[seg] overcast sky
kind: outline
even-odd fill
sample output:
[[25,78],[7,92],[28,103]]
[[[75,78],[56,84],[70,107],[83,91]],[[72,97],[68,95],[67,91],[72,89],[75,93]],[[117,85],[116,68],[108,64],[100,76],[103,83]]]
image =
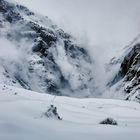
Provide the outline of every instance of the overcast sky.
[[[67,31],[72,32],[76,37],[81,36],[88,39],[90,44],[88,49],[96,63],[96,67],[93,68],[97,73],[100,77],[98,77],[100,81],[103,81],[103,77],[105,77],[105,73],[104,64],[109,62],[109,60],[117,54],[121,54],[122,50],[121,49],[122,48],[127,45],[132,41],[135,36],[140,33],[140,0],[15,0],[42,14],[46,15],[57,23],[61,27]],[[100,70],[100,74],[98,74],[99,68]],[[120,53],[116,50],[121,50]]]
[[91,42],[97,45],[115,45],[113,46],[121,45],[125,45],[135,37],[140,31],[140,0],[16,0],[26,5],[32,9],[38,11],[38,12],[48,16],[62,26],[64,26],[67,30],[71,30],[73,32],[81,32],[81,34],[85,34],[89,37]]

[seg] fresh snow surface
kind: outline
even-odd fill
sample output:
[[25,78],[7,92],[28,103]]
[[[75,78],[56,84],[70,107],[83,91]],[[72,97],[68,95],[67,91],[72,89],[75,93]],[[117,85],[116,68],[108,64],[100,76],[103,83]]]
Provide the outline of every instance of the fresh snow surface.
[[[119,100],[105,99],[95,99],[93,98],[83,99],[64,97],[55,97],[51,95],[47,94],[42,94],[18,88],[6,86],[7,85],[0,85],[0,140],[140,140],[140,104],[133,102]],[[53,119],[46,118],[43,114],[46,111],[50,104],[52,104],[57,107],[58,113],[63,119],[62,121]],[[114,119],[118,122],[118,126],[108,125],[102,125],[98,123],[108,117],[110,117]]]

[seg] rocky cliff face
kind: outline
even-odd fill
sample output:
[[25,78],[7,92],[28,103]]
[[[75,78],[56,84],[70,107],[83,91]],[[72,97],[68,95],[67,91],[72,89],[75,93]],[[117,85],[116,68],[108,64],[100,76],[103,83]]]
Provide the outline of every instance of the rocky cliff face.
[[125,89],[124,87],[125,92],[129,95],[126,96],[126,100],[135,100],[139,102],[140,102],[140,89],[139,91],[140,87],[140,44],[135,44],[137,45],[134,45],[132,49],[127,55],[124,59],[124,60],[121,65],[121,71],[120,71],[124,76],[125,74],[124,81],[125,83],[126,81]]
[[123,59],[121,63],[120,68],[118,73],[115,77],[108,85],[111,87],[117,84],[118,84],[120,88],[119,90],[123,89],[125,94],[125,99],[127,100],[131,100],[135,101],[140,102],[140,43],[137,39],[137,41],[135,41],[126,49],[128,49],[127,53],[128,52]]
[[91,94],[94,89],[95,91],[93,75],[92,62],[88,53],[85,49],[81,47],[77,44],[76,39],[53,24],[51,20],[38,14],[31,11],[25,7],[21,5],[14,3],[10,3],[5,0],[0,0],[0,37],[1,49],[4,49],[0,54],[0,83],[4,83],[9,85],[16,86],[40,92],[46,92],[51,94],[73,96],[82,97],[95,96]]

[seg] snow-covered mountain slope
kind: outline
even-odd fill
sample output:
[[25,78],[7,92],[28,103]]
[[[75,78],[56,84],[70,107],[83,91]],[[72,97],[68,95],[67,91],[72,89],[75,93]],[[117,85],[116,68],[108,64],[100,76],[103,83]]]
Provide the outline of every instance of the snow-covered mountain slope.
[[46,92],[52,94],[82,97],[96,96],[96,88],[94,83],[93,68],[93,63],[87,51],[81,46],[77,43],[76,39],[59,28],[47,17],[42,16],[29,10],[25,7],[16,3],[11,3],[5,0],[0,0],[0,57],[0,83],[24,88],[39,92]]
[[[85,140],[109,140],[107,139],[116,140],[125,140],[123,139],[132,140],[139,140],[140,134],[139,132],[140,128],[140,104],[133,102],[123,101],[119,100],[105,99],[78,99],[67,97],[58,96],[54,100],[54,96],[47,94],[42,94],[20,88],[11,87],[4,85],[0,85],[0,139],[3,140],[47,140],[78,140],[76,139]],[[62,118],[62,120],[50,119],[43,115],[47,109],[50,104],[56,106],[59,114]],[[118,125],[102,125],[98,123],[108,117],[111,117],[117,121]]]
[[[124,55],[116,61],[115,65],[118,64],[120,64],[119,73],[118,71],[116,75],[113,79],[109,84],[109,85],[118,91],[122,94],[124,93],[124,98],[127,100],[131,100],[135,101],[140,102],[140,68],[140,35],[138,35],[131,44],[126,47],[126,51]],[[120,60],[122,61],[119,61]]]

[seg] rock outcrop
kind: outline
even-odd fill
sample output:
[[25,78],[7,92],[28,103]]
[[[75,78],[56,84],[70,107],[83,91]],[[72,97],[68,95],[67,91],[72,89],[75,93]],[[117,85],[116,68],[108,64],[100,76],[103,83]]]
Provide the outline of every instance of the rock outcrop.
[[140,43],[138,42],[132,44],[134,45],[129,46],[129,50],[127,54],[125,56],[122,62],[121,63],[120,68],[118,73],[114,78],[108,85],[111,87],[120,82],[121,86],[123,89],[125,93],[125,99],[127,100],[131,100],[135,101],[140,102]]

